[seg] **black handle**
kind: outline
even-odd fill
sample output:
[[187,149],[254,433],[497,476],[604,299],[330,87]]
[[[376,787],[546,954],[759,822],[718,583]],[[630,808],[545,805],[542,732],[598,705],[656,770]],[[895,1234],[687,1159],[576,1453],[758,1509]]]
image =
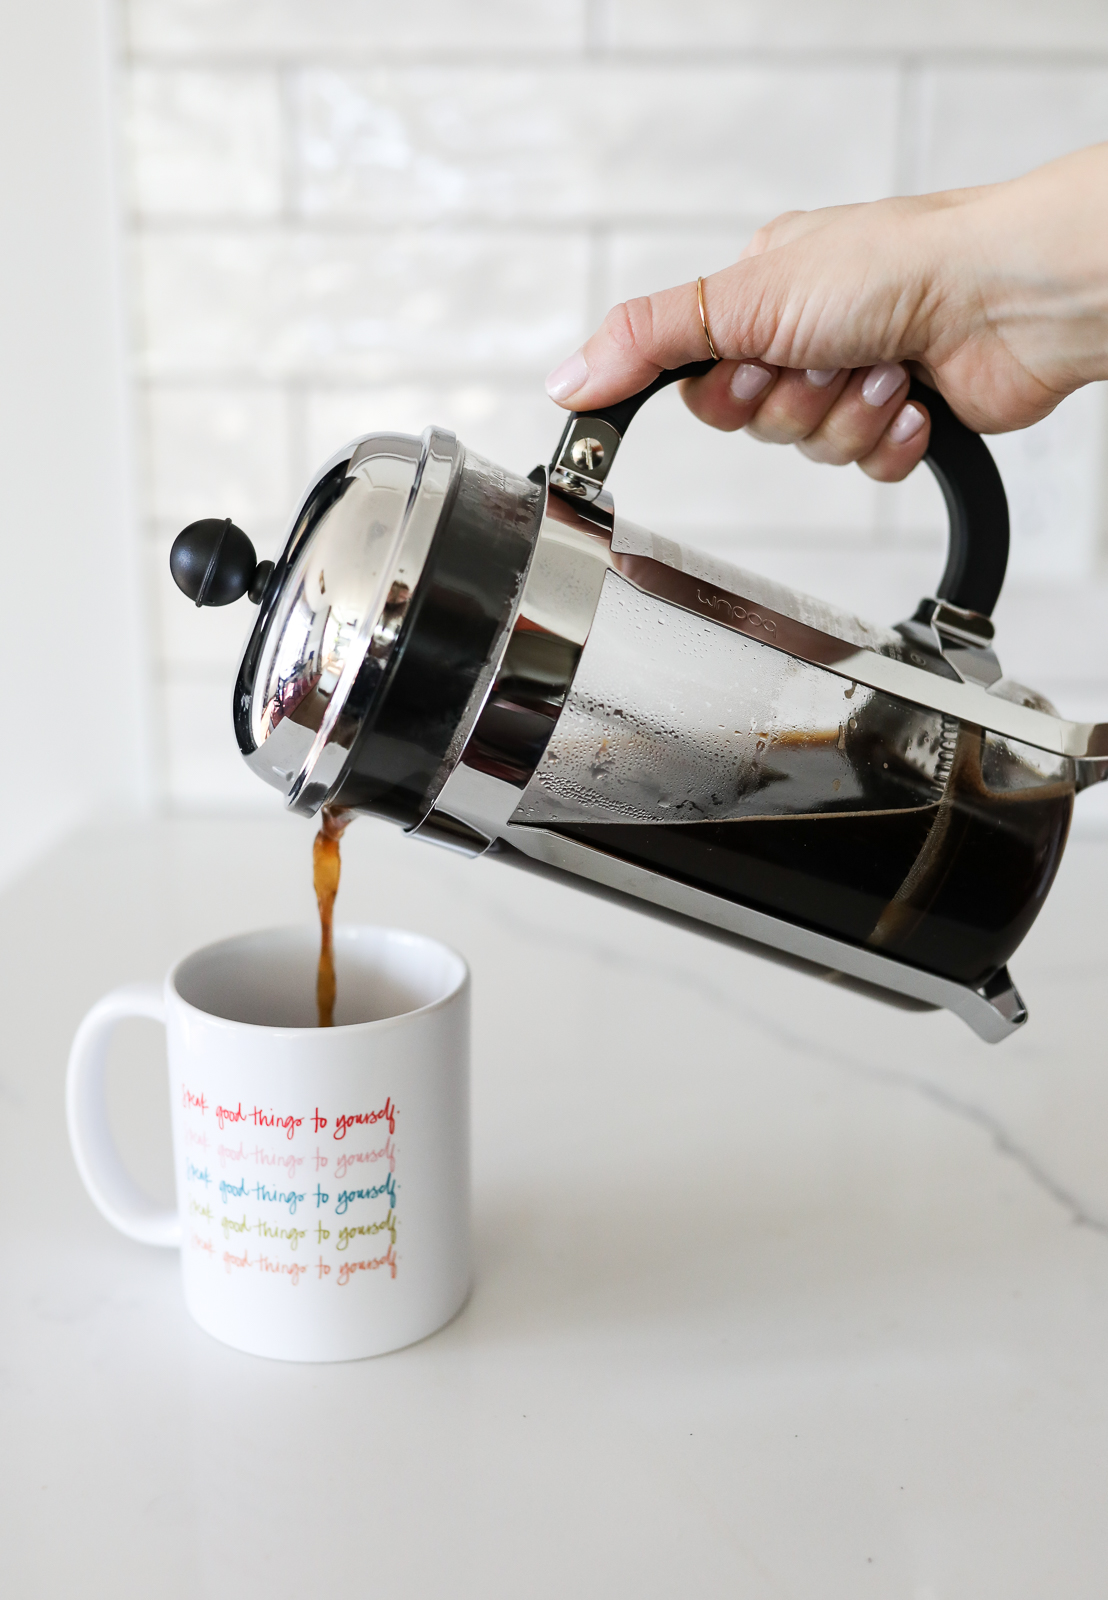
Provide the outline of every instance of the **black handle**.
[[[939,392],[912,378],[907,397],[926,406],[932,422],[926,460],[943,494],[949,517],[948,559],[935,596],[957,607],[989,616],[999,596],[1005,576],[1009,545],[1009,518],[1006,496],[997,466],[984,440],[960,421]],[[568,494],[593,500],[602,487],[627,428],[640,407],[656,393],[679,379],[702,376],[717,363],[708,359],[663,372],[643,390],[606,408],[571,414],[550,467],[553,484]]]
[[576,414],[583,418],[596,418],[609,423],[622,437],[631,421],[643,404],[659,392],[673,383],[683,379],[703,376],[717,365],[714,359],[706,360],[688,363],[675,369],[665,370],[648,386],[630,397],[598,410]]
[[912,378],[908,398],[926,406],[932,420],[929,445],[924,459],[941,488],[950,521],[947,563],[935,596],[963,609],[990,616],[1003,587],[1009,551],[1009,514],[1005,491],[996,463],[982,437],[962,423],[939,392]]

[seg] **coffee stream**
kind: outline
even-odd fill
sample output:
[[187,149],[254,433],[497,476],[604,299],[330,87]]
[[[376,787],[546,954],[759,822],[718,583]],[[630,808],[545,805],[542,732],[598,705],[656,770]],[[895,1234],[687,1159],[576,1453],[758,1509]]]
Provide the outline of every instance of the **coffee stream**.
[[340,839],[353,814],[349,810],[324,806],[321,815],[321,825],[313,845],[313,882],[319,910],[321,939],[317,976],[317,1001],[318,1023],[320,1027],[333,1027],[336,990],[333,943],[333,916],[341,869]]

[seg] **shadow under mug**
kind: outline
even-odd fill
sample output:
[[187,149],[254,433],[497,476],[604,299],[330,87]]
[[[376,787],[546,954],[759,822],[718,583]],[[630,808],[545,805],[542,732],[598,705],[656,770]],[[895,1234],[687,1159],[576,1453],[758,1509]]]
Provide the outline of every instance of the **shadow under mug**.
[[[66,1096],[70,1140],[80,1176],[99,1211],[119,1230],[140,1242],[180,1248],[186,1305],[201,1328],[243,1352],[298,1361],[344,1360],[380,1354],[423,1338],[450,1320],[465,1303],[470,1282],[469,1123],[469,974],[463,958],[432,939],[388,928],[347,926],[334,933],[338,996],[334,1028],[316,1026],[315,991],[318,930],[293,928],[250,933],[206,947],[178,962],[161,986],[130,984],[103,997],[82,1020],[70,1053]],[[121,1163],[108,1127],[104,1077],[111,1035],[120,1020],[148,1017],[166,1024],[177,1208],[164,1211],[143,1194]]]

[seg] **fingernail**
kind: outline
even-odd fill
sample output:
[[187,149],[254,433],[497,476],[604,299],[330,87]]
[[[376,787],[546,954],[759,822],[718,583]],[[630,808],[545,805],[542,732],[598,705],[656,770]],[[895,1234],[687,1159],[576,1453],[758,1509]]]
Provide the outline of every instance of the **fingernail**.
[[771,380],[772,374],[763,367],[752,363],[742,363],[735,371],[730,382],[730,390],[735,399],[746,402],[753,399],[764,390]]
[[588,367],[582,352],[578,350],[549,373],[545,380],[545,386],[548,394],[552,399],[559,400],[575,393],[582,387],[588,376]]
[[885,435],[891,443],[898,444],[905,442],[918,433],[925,423],[924,414],[914,405],[909,403],[902,407],[887,430]]
[[829,386],[841,369],[805,369],[806,380],[813,386],[819,389]]
[[872,407],[879,408],[890,400],[907,380],[907,371],[900,363],[885,363],[876,364],[866,376],[861,389],[862,399]]

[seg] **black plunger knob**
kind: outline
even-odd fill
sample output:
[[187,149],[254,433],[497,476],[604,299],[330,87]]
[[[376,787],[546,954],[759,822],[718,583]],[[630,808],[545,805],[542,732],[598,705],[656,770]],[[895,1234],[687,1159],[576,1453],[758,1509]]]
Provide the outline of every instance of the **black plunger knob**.
[[187,526],[176,538],[170,553],[171,573],[177,585],[197,606],[222,606],[236,601],[246,593],[254,603],[259,603],[274,563],[267,561],[258,564],[253,546],[247,535],[228,519],[201,519]]

